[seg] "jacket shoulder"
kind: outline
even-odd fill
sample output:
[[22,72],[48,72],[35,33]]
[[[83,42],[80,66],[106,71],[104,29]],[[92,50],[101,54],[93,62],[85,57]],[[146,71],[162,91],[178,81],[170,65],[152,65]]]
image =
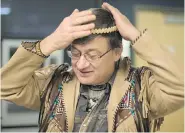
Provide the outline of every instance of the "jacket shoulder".
[[34,72],[34,75],[39,79],[45,79],[49,76],[59,72],[59,70],[61,74],[62,73],[68,71],[69,67],[69,64],[65,63],[64,63],[60,65],[52,64],[50,65],[39,69]]

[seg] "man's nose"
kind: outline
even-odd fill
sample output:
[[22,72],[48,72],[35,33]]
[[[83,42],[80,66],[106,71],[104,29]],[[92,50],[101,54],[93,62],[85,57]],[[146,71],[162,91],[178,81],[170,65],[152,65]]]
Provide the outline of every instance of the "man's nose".
[[78,70],[81,70],[88,67],[90,64],[86,59],[84,56],[85,55],[82,55],[79,60],[78,60],[76,65],[77,65]]

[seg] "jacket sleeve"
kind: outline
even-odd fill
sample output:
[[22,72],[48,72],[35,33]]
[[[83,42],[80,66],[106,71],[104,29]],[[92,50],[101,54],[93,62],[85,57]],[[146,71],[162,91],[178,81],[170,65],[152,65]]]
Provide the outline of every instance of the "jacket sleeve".
[[40,68],[41,65],[44,61],[46,59],[36,54],[26,50],[22,45],[17,49],[17,51],[16,52],[9,61],[6,65],[1,68],[1,78],[2,76],[1,85],[1,99],[5,100],[10,101],[18,105],[26,107],[32,109],[39,109],[40,105],[40,95],[43,90],[44,85],[46,81],[50,78],[57,66],[55,65],[51,65],[45,68]]
[[145,118],[147,114],[153,119],[158,118],[166,115],[184,106],[184,74],[183,61],[178,61],[180,60],[176,57],[175,53],[171,53],[165,46],[161,45],[154,40],[149,34],[147,30],[132,46],[137,55],[144,60],[148,62],[148,69],[143,69],[141,73],[141,89],[140,93],[139,100],[143,102],[143,113]]

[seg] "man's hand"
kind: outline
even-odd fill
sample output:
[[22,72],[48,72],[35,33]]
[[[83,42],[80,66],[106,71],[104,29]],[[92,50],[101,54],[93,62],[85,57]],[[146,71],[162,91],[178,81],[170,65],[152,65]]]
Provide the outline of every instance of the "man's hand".
[[140,33],[131,23],[126,16],[121,13],[118,9],[105,2],[104,4],[103,2],[102,8],[103,8],[111,12],[115,20],[116,25],[122,37],[127,40],[131,40],[131,41],[135,39],[136,39],[136,38]]
[[87,36],[91,34],[91,28],[92,30],[95,26],[95,24],[93,23],[86,24],[84,23],[90,22],[96,19],[96,17],[97,16],[93,15],[92,11],[88,10],[82,11],[81,12],[77,9],[75,9],[71,15],[65,18],[64,19],[60,24],[56,30],[50,35],[43,40],[40,45],[41,47],[41,52],[42,50],[43,54],[48,55],[57,50],[63,49],[70,45],[75,39],[80,38]]

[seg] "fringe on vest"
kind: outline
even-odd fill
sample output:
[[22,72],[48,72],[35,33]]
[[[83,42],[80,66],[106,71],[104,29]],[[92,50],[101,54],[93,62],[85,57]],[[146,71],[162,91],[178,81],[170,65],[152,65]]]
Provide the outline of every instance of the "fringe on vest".
[[147,89],[149,85],[148,79],[150,78],[152,74],[151,70],[147,67],[141,67],[140,74],[141,84],[141,88],[140,93],[138,99],[138,101],[142,103],[142,110],[143,118],[148,118],[150,123],[150,128],[149,126],[150,132],[154,132],[159,131],[162,124],[164,120],[164,117],[159,118],[154,120],[150,120],[149,115],[150,117],[150,106],[148,102],[147,91],[149,90]]

